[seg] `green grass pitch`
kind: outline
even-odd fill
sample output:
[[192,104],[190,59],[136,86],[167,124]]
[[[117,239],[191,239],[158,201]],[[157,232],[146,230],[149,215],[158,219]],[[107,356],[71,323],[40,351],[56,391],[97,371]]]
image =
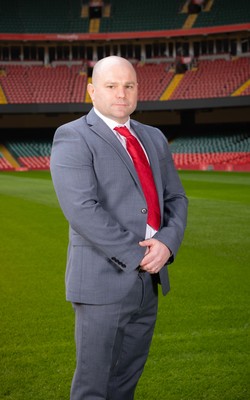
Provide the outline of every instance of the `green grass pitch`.
[[[136,400],[250,400],[249,349],[249,305],[250,245],[249,237],[250,217],[250,173],[194,172],[182,171],[180,175],[190,201],[188,223],[184,241],[175,263],[170,268],[171,292],[165,299],[160,295],[158,320],[148,361],[136,392]],[[1,315],[0,342],[1,349],[0,388],[0,400],[68,400],[70,387],[75,361],[74,332],[74,318],[71,305],[65,301],[64,278],[68,231],[68,226],[59,208],[48,172],[28,172],[24,173],[0,173],[0,311]]]

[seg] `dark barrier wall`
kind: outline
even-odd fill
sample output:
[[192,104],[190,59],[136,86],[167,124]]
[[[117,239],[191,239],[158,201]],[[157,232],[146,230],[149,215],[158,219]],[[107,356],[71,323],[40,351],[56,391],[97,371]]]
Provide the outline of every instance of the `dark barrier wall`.
[[[139,102],[138,101],[137,111],[168,111],[183,110],[216,108],[221,107],[241,107],[250,106],[250,96],[235,96],[233,97],[202,99],[179,100],[169,101]],[[41,103],[39,104],[8,104],[0,105],[0,114],[20,114],[24,113],[28,114],[37,113],[85,113],[89,111],[92,106],[91,104],[81,103],[66,103],[51,104]]]

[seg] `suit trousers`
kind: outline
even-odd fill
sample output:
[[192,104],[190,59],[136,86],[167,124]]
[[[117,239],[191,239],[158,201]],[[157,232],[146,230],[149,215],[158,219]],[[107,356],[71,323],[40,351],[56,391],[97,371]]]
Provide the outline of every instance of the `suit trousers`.
[[118,303],[102,305],[93,305],[73,303],[76,320],[75,327],[76,355],[77,361],[71,389],[71,400],[133,400],[136,386],[141,375],[147,358],[152,338],[157,315],[158,299],[157,284],[153,275],[138,271],[138,277],[129,294]]

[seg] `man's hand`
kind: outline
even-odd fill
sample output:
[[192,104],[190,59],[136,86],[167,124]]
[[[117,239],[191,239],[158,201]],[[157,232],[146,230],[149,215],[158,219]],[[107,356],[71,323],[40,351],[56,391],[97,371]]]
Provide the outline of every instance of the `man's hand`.
[[140,269],[144,271],[146,271],[152,274],[158,273],[161,269],[166,263],[171,255],[171,253],[167,246],[158,240],[153,238],[149,239],[147,239],[143,241],[139,242],[139,245],[147,248],[145,255],[140,264]]

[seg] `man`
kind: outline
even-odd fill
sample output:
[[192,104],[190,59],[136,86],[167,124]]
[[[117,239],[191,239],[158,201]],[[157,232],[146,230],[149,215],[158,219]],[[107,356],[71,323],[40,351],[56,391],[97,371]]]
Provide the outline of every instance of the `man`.
[[137,104],[137,80],[134,68],[127,60],[115,55],[98,61],[93,70],[92,83],[87,86],[94,107],[87,116],[59,127],[55,135],[51,157],[51,170],[54,186],[62,209],[70,225],[70,234],[66,275],[66,286],[67,300],[72,301],[76,318],[75,333],[77,357],[77,363],[71,389],[71,400],[132,400],[148,354],[157,314],[157,288],[159,282],[165,295],[169,289],[167,264],[173,261],[182,240],[186,223],[187,200],[173,163],[166,139],[158,129],[130,120],[130,116]]

